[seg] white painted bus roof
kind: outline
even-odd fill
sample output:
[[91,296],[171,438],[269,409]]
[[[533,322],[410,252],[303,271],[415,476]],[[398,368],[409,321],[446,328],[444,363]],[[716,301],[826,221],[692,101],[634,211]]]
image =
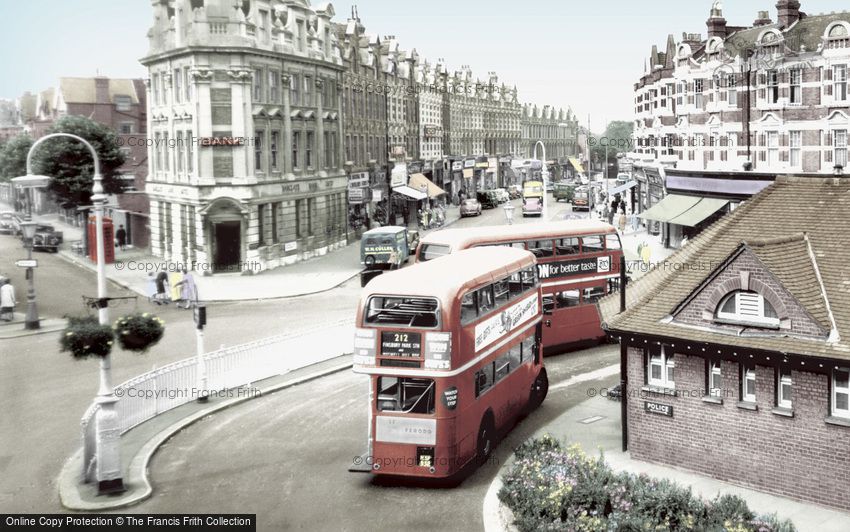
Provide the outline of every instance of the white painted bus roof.
[[616,229],[612,225],[597,220],[582,219],[552,222],[478,227],[459,229],[450,228],[436,231],[422,238],[421,242],[431,244],[446,244],[455,249],[459,246],[463,246],[472,241],[485,237],[519,241],[560,237],[615,233]]

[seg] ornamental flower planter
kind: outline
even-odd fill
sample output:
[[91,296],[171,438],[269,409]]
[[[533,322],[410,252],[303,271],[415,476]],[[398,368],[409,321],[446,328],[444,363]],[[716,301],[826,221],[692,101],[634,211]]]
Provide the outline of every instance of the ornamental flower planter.
[[157,343],[162,337],[164,333],[164,321],[157,317],[149,313],[138,313],[119,318],[114,325],[115,334],[122,348],[129,351],[144,352]]
[[70,352],[75,359],[84,359],[94,356],[99,357],[105,357],[110,353],[114,342],[114,333],[111,327],[99,324],[96,317],[89,316],[85,317],[71,317],[67,327],[60,337],[61,352]]

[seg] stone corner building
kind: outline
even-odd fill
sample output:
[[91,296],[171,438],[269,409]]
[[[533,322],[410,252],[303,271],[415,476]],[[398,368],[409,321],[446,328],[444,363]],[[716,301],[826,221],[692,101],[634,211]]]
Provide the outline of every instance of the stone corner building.
[[702,232],[667,261],[627,287],[627,311],[619,313],[619,297],[604,299],[599,306],[609,335],[621,341],[621,353],[626,359],[624,426],[629,450],[633,458],[687,468],[725,481],[792,498],[850,510],[850,486],[847,475],[850,464],[850,302],[848,264],[850,260],[850,235],[841,229],[850,225],[850,211],[845,207],[850,193],[850,178],[779,176],[774,183]]
[[149,32],[150,51],[141,63],[148,68],[148,123],[150,171],[146,189],[151,201],[151,251],[164,259],[195,264],[196,269],[225,272],[273,268],[322,254],[346,244],[346,182],[342,154],[342,126],[340,90],[343,66],[331,20],[335,13],[329,2],[311,7],[307,1],[251,0],[152,0],[154,23]]

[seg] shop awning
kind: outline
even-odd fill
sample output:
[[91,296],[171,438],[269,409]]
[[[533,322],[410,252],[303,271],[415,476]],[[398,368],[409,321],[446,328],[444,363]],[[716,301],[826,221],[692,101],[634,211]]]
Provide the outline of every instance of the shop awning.
[[610,195],[613,195],[621,193],[636,186],[637,186],[637,181],[631,181],[624,184],[614,188],[610,190]]
[[696,205],[702,198],[699,197],[670,194],[648,210],[638,215],[640,218],[662,222],[668,222],[682,214]]
[[444,190],[435,184],[424,175],[420,173],[415,173],[410,176],[408,184],[411,188],[420,189],[426,188],[428,197],[433,198],[446,194]]
[[569,160],[573,167],[580,173],[584,173],[585,171],[581,163],[575,158],[570,157]]
[[395,192],[406,196],[414,200],[422,200],[428,198],[427,194],[411,187],[405,185],[393,188],[393,192]]
[[704,220],[723,208],[728,204],[727,200],[712,198],[702,198],[699,202],[690,209],[669,221],[669,223],[691,227],[695,227]]

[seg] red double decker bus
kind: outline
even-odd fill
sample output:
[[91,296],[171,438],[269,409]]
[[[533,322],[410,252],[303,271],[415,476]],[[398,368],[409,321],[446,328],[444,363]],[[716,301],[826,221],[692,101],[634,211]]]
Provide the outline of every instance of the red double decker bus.
[[358,309],[353,371],[370,377],[368,450],[349,470],[379,474],[421,477],[449,477],[477,459],[482,462],[491,454],[499,434],[510,428],[520,416],[538,407],[548,392],[548,380],[541,353],[542,315],[541,293],[534,256],[528,251],[498,248],[464,250],[442,260],[417,265],[380,276],[366,286]]
[[543,290],[543,306],[545,311],[552,314],[543,333],[544,354],[551,354],[605,340],[596,303],[601,297],[619,289],[620,260],[623,254],[621,243],[616,230],[612,225],[594,220],[568,220],[556,222],[441,230],[431,233],[420,241],[416,257],[417,262],[425,262],[465,249],[486,246],[505,246],[529,250],[537,259],[537,266]]

